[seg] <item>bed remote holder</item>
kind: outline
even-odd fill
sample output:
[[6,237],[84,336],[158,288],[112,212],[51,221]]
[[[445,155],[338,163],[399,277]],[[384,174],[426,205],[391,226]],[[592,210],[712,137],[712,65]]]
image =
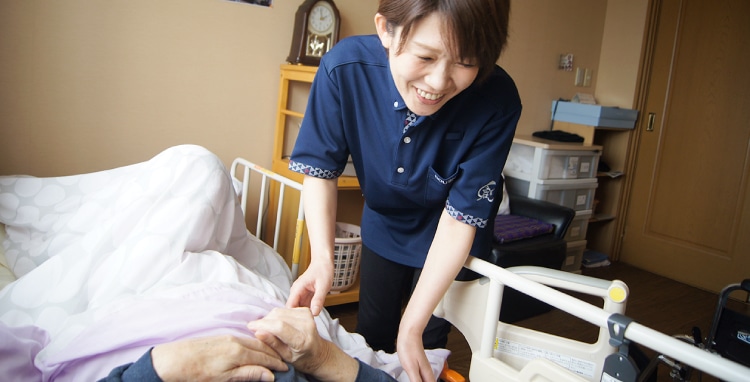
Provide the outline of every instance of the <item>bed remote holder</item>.
[[624,315],[615,313],[608,317],[608,326],[610,337],[609,344],[618,348],[618,352],[610,355],[606,357],[603,367],[601,382],[635,382],[638,377],[639,371],[635,363],[628,354],[628,346],[630,341],[623,336],[628,326],[634,320]]

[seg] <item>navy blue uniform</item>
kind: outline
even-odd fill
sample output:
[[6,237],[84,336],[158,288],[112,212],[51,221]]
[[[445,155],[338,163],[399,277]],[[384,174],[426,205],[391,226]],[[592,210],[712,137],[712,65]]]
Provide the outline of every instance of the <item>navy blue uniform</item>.
[[[502,172],[522,108],[514,81],[498,66],[485,81],[473,84],[450,100],[431,116],[418,116],[405,127],[408,110],[392,78],[388,57],[377,35],[350,37],[339,42],[322,60],[313,83],[304,119],[290,159],[290,169],[314,177],[332,179],[339,177],[351,155],[365,201],[361,226],[363,244],[358,325],[357,329],[373,348],[393,353],[401,310],[402,296],[410,294],[403,289],[413,289],[434,237],[441,214],[445,209],[453,218],[477,228],[470,254],[484,259],[490,253],[494,218],[502,196]],[[449,327],[445,322],[431,322],[425,330],[424,347],[444,347]]]
[[395,86],[389,69],[387,55],[376,35],[351,37],[343,40],[324,56],[313,83],[305,117],[291,157],[290,169],[320,178],[334,178],[341,175],[350,154],[366,201],[361,224],[363,243],[382,256],[397,263],[417,267],[423,265],[442,210],[447,209],[455,218],[478,228],[472,254],[481,255],[489,250],[491,234],[487,228],[489,221],[496,213],[502,189],[501,174],[521,110],[521,103],[513,80],[498,66],[488,80],[479,85],[472,85],[451,100],[433,115],[418,117],[415,125],[403,132],[407,109]]

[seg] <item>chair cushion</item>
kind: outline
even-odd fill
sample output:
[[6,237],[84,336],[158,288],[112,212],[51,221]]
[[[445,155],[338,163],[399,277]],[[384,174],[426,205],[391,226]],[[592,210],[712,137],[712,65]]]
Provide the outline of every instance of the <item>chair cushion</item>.
[[549,233],[554,230],[554,225],[534,219],[517,215],[499,215],[495,217],[494,236],[497,243],[505,243],[518,240],[530,238]]

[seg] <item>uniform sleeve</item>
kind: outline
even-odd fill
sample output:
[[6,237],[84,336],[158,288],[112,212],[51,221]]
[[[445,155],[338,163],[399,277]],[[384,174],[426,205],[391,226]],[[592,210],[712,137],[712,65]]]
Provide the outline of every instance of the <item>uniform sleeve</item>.
[[100,380],[100,382],[162,382],[162,379],[157,375],[152,363],[151,354],[152,348],[134,363],[132,363],[120,366],[112,370],[108,376]]
[[517,108],[496,115],[483,127],[466,158],[460,165],[461,175],[451,189],[446,205],[446,210],[456,219],[479,228],[484,228],[491,216],[495,213],[502,197],[502,180],[501,175],[515,132],[517,123],[520,117],[521,110],[520,103]]
[[324,57],[313,81],[304,118],[290,159],[289,170],[324,179],[334,179],[341,175],[349,157],[349,152],[344,135],[341,113],[340,90],[326,69]]

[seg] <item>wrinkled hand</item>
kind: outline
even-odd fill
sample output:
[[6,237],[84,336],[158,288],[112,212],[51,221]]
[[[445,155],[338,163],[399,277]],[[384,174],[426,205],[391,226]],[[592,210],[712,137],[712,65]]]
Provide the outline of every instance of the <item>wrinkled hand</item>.
[[359,366],[357,361],[347,355],[332,343],[320,337],[311,311],[307,308],[286,309],[276,308],[263,319],[251,322],[247,325],[250,330],[255,332],[256,337],[270,346],[286,361],[294,365],[299,370],[325,381],[352,381],[356,376]]
[[421,333],[413,333],[407,332],[403,334],[400,330],[397,341],[397,353],[402,366],[407,374],[411,382],[432,381],[436,381],[431,365],[428,360],[424,348]]
[[325,298],[331,288],[333,277],[333,263],[313,262],[308,268],[293,284],[290,291],[290,296],[286,304],[287,308],[309,307],[313,315],[317,316],[323,308],[325,302]]
[[258,339],[227,336],[215,336],[217,337],[196,338],[159,345],[153,348],[151,355],[154,369],[163,381],[216,381],[239,380],[273,381],[274,377],[271,370],[284,371],[288,370],[287,366],[273,349]]

